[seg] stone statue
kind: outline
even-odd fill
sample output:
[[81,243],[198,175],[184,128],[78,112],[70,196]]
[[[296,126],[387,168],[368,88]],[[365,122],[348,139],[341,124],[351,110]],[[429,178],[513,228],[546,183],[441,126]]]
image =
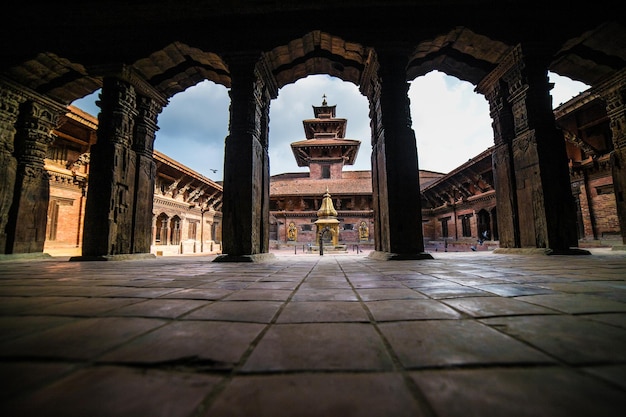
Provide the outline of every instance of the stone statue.
[[290,222],[288,229],[288,240],[291,241],[296,241],[297,235],[297,229],[294,223],[295,222]]

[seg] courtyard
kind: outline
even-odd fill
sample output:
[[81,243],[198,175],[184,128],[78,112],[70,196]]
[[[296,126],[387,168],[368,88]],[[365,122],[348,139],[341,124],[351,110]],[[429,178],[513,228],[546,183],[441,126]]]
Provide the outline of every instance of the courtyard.
[[71,262],[62,257],[5,260],[0,262],[0,369],[4,379],[0,410],[4,416],[313,416],[568,416],[619,416],[626,407],[626,253],[594,248],[588,256],[554,256],[495,254],[490,251],[448,253],[433,252],[433,260],[383,262],[367,257],[367,252],[317,255],[279,251],[269,263],[213,263],[214,256],[181,256],[106,262]]

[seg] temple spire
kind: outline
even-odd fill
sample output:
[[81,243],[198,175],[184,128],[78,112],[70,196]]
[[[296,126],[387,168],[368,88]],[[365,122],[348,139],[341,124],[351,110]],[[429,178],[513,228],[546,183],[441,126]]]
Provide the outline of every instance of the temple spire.
[[318,211],[318,217],[322,218],[337,217],[337,212],[334,207],[328,188],[326,186],[326,191],[323,198],[320,209]]

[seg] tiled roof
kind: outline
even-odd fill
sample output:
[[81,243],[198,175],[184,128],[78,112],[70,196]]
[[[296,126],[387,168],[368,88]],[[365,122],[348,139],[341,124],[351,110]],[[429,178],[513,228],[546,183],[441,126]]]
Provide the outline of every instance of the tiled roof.
[[371,171],[344,171],[341,179],[325,179],[321,180],[317,179],[287,177],[288,174],[272,177],[270,181],[270,195],[275,196],[300,195],[323,196],[327,188],[331,196],[350,194],[371,194],[372,190]]

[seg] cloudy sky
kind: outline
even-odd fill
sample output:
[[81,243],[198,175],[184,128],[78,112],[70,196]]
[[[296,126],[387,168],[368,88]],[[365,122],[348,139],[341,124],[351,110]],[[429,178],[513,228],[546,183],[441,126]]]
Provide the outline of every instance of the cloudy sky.
[[[474,85],[436,71],[412,81],[409,91],[413,126],[416,136],[420,169],[446,173],[493,145],[493,139],[488,104],[482,95],[474,93]],[[350,170],[370,170],[371,149],[368,102],[355,85],[326,75],[314,75],[283,87],[270,107],[270,175],[309,170],[298,167],[289,144],[305,138],[302,121],[313,117],[313,106],[320,106],[325,93],[329,105],[337,105],[336,117],[348,119],[346,137],[362,141],[355,165],[345,167]],[[156,135],[155,148],[190,168],[215,181],[221,181],[223,177],[224,140],[228,131],[228,93],[225,87],[206,81],[172,97],[158,118],[159,130]],[[550,73],[550,80],[556,84],[552,94],[555,107],[588,88],[584,84]],[[72,103],[85,111],[97,116],[99,109],[95,104],[98,92]]]

